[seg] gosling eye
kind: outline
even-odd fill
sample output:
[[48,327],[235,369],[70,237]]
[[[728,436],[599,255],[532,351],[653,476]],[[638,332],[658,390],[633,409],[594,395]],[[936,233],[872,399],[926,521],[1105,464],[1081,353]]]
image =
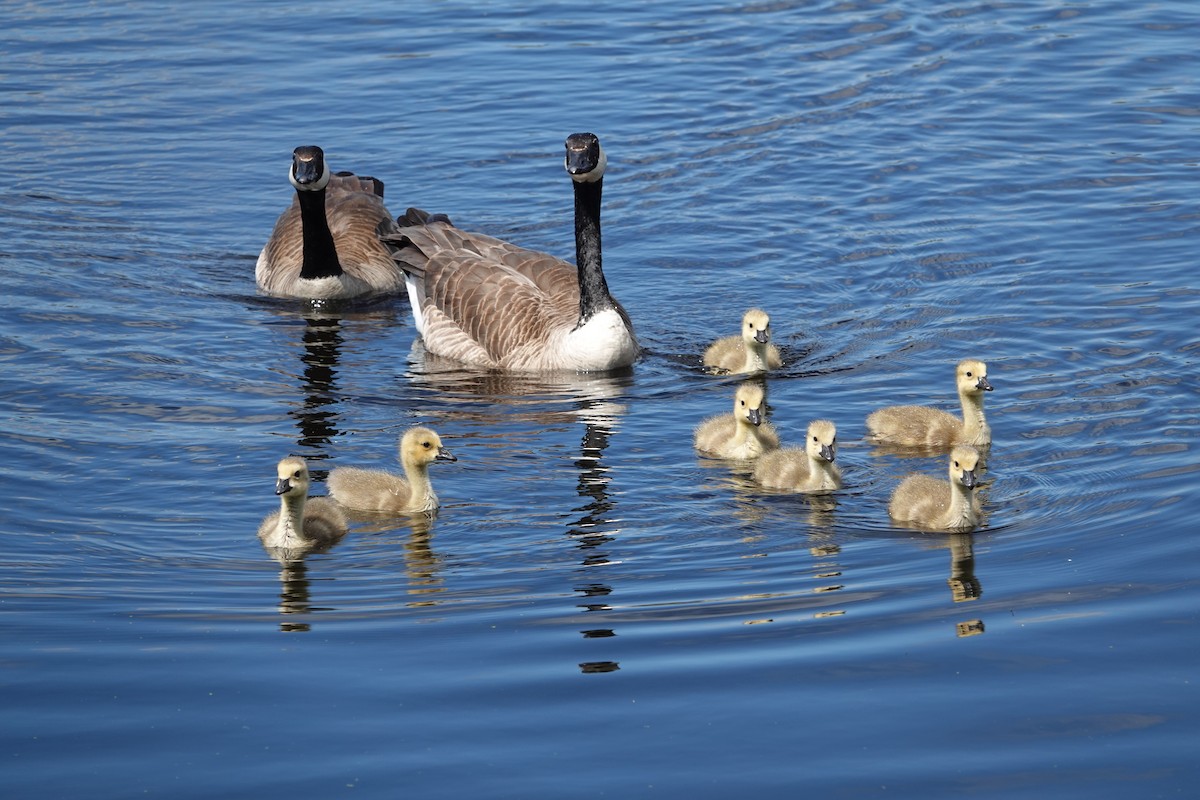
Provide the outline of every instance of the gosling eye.
[[967,371],[966,374],[967,377],[973,377],[973,373],[971,371]]
[[301,470],[296,470],[293,474],[293,478],[298,479],[300,478],[302,473]]
[[741,401],[739,401],[741,406],[743,406],[743,408],[746,404],[747,403],[743,400]]
[[423,441],[425,442],[422,442],[422,446],[426,449],[430,449],[431,445],[431,442],[427,441]]

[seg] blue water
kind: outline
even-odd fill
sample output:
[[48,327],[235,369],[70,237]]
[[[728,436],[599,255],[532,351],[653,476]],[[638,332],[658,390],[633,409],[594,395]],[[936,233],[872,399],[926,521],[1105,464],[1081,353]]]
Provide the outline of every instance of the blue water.
[[[1198,159],[1200,9],[1193,3],[616,3],[236,4],[8,4],[0,8],[1,225],[0,406],[0,766],[6,795],[25,797],[908,797],[1184,798],[1194,793],[1200,547],[1196,540],[1200,392]],[[421,359],[405,298],[321,311],[256,294],[253,261],[292,192],[284,176],[295,145],[321,144],[334,166],[382,178],[393,214],[411,205],[450,214],[460,226],[569,257],[571,194],[561,167],[562,140],[577,129],[597,132],[610,155],[604,207],[605,272],[648,351],[629,376],[514,378],[432,366]],[[811,499],[756,490],[744,469],[694,455],[692,427],[728,407],[736,380],[704,374],[699,354],[753,305],[767,309],[787,366],[769,379],[773,421],[791,445],[817,416],[837,422],[845,490]],[[255,528],[274,507],[274,461],[291,451],[308,457],[319,483],[333,464],[392,466],[397,433],[415,422],[433,426],[460,460],[433,468],[443,510],[435,521],[363,520],[332,550],[281,566],[257,543]],[[927,534],[892,526],[887,495],[907,471],[944,472],[938,459],[878,450],[864,441],[866,413],[897,401],[953,407],[953,363],[969,355],[988,361],[993,444],[985,478],[986,525],[970,535]]]

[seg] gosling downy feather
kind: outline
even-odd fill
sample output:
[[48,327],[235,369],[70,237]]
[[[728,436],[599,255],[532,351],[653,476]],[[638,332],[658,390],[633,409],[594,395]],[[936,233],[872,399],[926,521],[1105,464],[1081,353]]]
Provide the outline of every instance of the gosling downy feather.
[[380,236],[395,229],[395,223],[383,202],[383,182],[344,171],[331,175],[321,147],[303,146],[295,149],[289,179],[297,192],[290,207],[280,216],[256,264],[256,281],[261,290],[275,296],[306,299],[345,299],[376,293],[396,293],[404,287],[404,276]]
[[280,510],[266,517],[260,525],[258,535],[263,545],[269,548],[301,550],[336,540],[347,532],[347,522],[341,509],[334,503],[324,497],[308,498],[310,479],[306,462],[300,457],[287,457],[278,462],[275,493],[280,497]]
[[528,250],[492,237],[461,231],[441,215],[430,215],[414,208],[398,220],[399,230],[384,240],[396,247],[395,256],[407,275],[407,287],[416,325],[430,353],[475,365],[512,371],[602,371],[631,365],[640,351],[627,314],[610,292],[602,270],[600,214],[602,182],[607,160],[596,135],[582,132],[566,139],[565,167],[574,185],[576,265],[544,253]]
[[338,467],[331,471],[327,483],[331,495],[336,501],[349,508],[364,511],[406,514],[435,511],[439,506],[439,500],[433,489],[428,472],[429,465],[435,461],[454,461],[458,460],[443,446],[438,434],[426,427],[414,427],[404,433],[399,442],[399,458],[406,477],[402,477],[383,471],[344,467]]
[[834,490],[842,487],[840,470],[835,463],[837,445],[835,424],[827,420],[816,420],[809,423],[805,448],[789,448],[770,451],[761,456],[755,464],[754,480],[765,487],[801,492]]
[[956,382],[962,410],[961,419],[948,412],[923,406],[909,405],[882,408],[870,414],[866,420],[869,431],[876,441],[909,446],[949,446],[960,444],[986,446],[991,444],[991,431],[984,417],[984,394],[993,389],[987,378],[987,368],[983,361],[968,359],[960,362],[956,369]]
[[953,448],[949,460],[949,482],[940,480],[921,474],[908,475],[894,492],[889,503],[889,515],[895,520],[925,528],[941,530],[968,530],[977,526],[980,518],[979,502],[975,490],[979,482],[980,454],[973,446],[960,445]]
[[763,388],[759,385],[748,382],[740,385],[735,394],[732,414],[724,414],[712,417],[702,422],[695,430],[694,439],[695,448],[702,453],[726,459],[752,459],[779,447],[779,439],[772,425],[765,420],[765,400]]
[[703,355],[703,365],[734,374],[760,372],[781,367],[782,359],[777,347],[770,342],[770,320],[767,313],[759,309],[750,309],[744,314],[741,335],[721,338],[709,346]]

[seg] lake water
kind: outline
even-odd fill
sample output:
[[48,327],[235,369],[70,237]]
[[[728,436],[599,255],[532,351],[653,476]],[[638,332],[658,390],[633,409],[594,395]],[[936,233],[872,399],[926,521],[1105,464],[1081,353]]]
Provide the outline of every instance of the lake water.
[[[557,4],[468,2],[210,3],[6,3],[0,10],[3,138],[0,465],[5,509],[0,537],[0,761],[7,797],[96,798],[1023,797],[1191,797],[1197,782],[1200,424],[1199,8],[1194,2],[850,2]],[[259,248],[293,193],[285,177],[295,145],[321,144],[333,166],[382,178],[393,214],[413,205],[450,214],[461,227],[571,257],[571,190],[560,163],[565,136],[594,130],[609,152],[604,211],[605,271],[647,350],[628,375],[518,379],[432,365],[421,359],[406,298],[325,310],[257,295],[252,272]],[[744,469],[694,454],[693,426],[728,407],[737,380],[704,373],[699,354],[752,306],[767,308],[787,365],[769,379],[772,419],[789,445],[819,416],[838,423],[844,490],[810,498],[755,490]],[[444,507],[435,521],[364,520],[332,550],[281,566],[256,541],[257,523],[276,507],[273,464],[288,452],[308,457],[319,484],[334,463],[394,467],[396,435],[415,422],[434,426],[459,460],[432,471]],[[988,361],[994,438],[983,489],[987,523],[973,534],[928,534],[893,526],[885,503],[905,472],[945,473],[942,459],[879,450],[864,441],[866,413],[902,401],[954,409],[953,364],[967,355]]]

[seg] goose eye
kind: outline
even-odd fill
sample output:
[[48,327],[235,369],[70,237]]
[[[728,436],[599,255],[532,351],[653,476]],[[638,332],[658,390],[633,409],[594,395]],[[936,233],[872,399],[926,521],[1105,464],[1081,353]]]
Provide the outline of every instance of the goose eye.
[[293,478],[299,479],[301,476],[301,472],[300,470],[296,470],[293,474]]
[[960,463],[957,461],[955,461],[954,464],[955,467],[958,468],[960,467]]
[[426,441],[422,443],[422,445],[425,449],[429,449],[431,446],[431,442],[427,441]]
[[967,371],[966,374],[967,377],[973,377],[973,373],[971,371]]

